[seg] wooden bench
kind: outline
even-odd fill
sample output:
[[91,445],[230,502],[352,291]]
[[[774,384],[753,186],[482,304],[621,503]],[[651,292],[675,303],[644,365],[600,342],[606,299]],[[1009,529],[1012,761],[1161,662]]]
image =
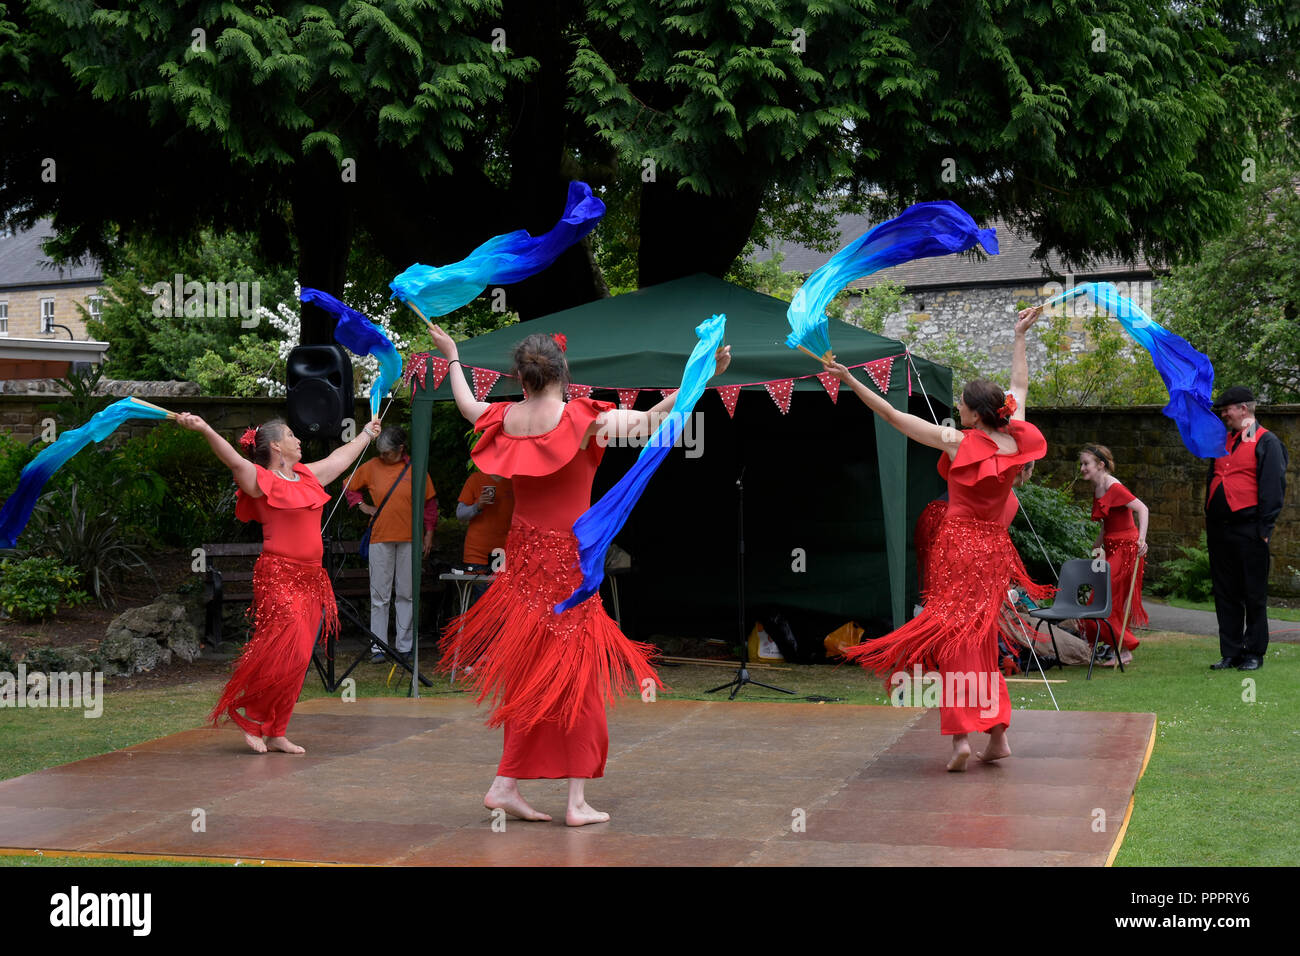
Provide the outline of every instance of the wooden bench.
[[[210,543],[202,545],[205,553],[204,592],[205,614],[205,641],[214,646],[223,640],[223,606],[226,601],[248,603],[252,601],[253,567],[262,550],[262,542]],[[334,580],[336,593],[345,597],[369,597],[369,572],[364,562],[355,561],[342,569]],[[330,542],[332,564],[358,555],[359,541]]]

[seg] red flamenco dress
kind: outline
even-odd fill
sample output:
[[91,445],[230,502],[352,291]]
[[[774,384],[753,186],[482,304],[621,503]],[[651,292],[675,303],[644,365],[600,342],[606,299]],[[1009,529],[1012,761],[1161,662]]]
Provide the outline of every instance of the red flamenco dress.
[[[951,735],[987,731],[1010,722],[1010,700],[998,661],[998,623],[1011,584],[1022,586],[1036,601],[1052,596],[1052,587],[1033,584],[1009,537],[1004,523],[1013,481],[1024,463],[1044,457],[1048,446],[1037,428],[1025,422],[1012,420],[1007,429],[1017,443],[1018,451],[1002,455],[991,438],[977,429],[967,431],[954,460],[943,454],[937,465],[949,488],[949,505],[928,554],[923,612],[896,631],[847,650],[844,656],[883,676],[917,665],[939,671],[945,678],[940,713],[941,733]],[[954,700],[948,690],[962,683],[947,677],[951,674],[973,675],[973,679],[998,682],[997,712],[980,707],[975,687],[966,682]],[[968,706],[949,706],[964,696],[969,687]]]
[[630,641],[605,612],[598,593],[558,616],[554,610],[582,581],[572,524],[590,506],[591,486],[604,449],[588,432],[599,415],[615,405],[586,399],[568,401],[557,427],[539,436],[509,435],[504,424],[512,403],[493,403],[474,424],[482,434],[471,455],[480,470],[512,479],[516,501],[503,566],[489,589],[467,613],[449,623],[440,642],[442,670],[471,664],[470,678],[480,702],[491,699],[489,726],[504,725],[504,750],[497,774],[518,779],[602,777],[608,750],[606,705],[649,680],[662,687],[649,663],[654,646]]
[[338,618],[332,588],[322,563],[321,519],[324,506],[331,498],[308,468],[300,464],[293,466],[298,481],[288,481],[265,468],[255,465],[260,497],[237,493],[236,516],[241,521],[256,521],[263,525],[263,550],[254,567],[253,603],[249,613],[254,633],[240,657],[233,674],[209,718],[214,725],[224,716],[254,736],[283,737],[303,684],[316,639],[338,630]]
[[[1081,621],[1080,634],[1095,643],[1099,629],[1108,641],[1111,631],[1117,636],[1122,635],[1122,647],[1130,652],[1141,643],[1127,626],[1143,627],[1149,622],[1141,600],[1146,557],[1137,555],[1139,533],[1133,512],[1125,506],[1137,498],[1117,480],[1110,486],[1102,497],[1093,500],[1092,520],[1102,522],[1102,546],[1111,569],[1112,591],[1112,611],[1109,618],[1110,628],[1100,628],[1097,621]],[[1125,624],[1125,607],[1131,591],[1131,602]]]

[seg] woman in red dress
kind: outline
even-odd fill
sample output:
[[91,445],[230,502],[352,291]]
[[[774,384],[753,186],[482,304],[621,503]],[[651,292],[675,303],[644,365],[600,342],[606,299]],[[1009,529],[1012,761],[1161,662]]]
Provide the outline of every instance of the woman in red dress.
[[[523,385],[524,401],[491,404],[475,400],[461,370],[449,374],[458,408],[482,435],[471,454],[481,471],[512,478],[515,502],[503,567],[489,589],[468,612],[448,625],[441,643],[443,669],[470,663],[478,701],[491,698],[490,726],[504,725],[504,754],[483,804],[524,820],[541,821],[552,819],[529,805],[518,790],[519,779],[569,779],[566,824],[576,826],[607,821],[610,815],[594,810],[585,800],[585,779],[603,776],[608,744],[605,708],[615,697],[652,684],[662,686],[648,662],[654,647],[629,641],[605,612],[598,593],[558,616],[554,610],[583,580],[572,525],[589,506],[594,475],[608,438],[650,434],[655,419],[673,408],[675,392],[648,412],[621,410],[606,402],[563,398],[569,371],[559,346],[550,336],[535,333],[515,348],[515,372]],[[453,365],[459,366],[456,343],[435,325],[433,343]],[[729,349],[718,350],[717,373],[728,367]]]
[[291,713],[301,691],[316,639],[338,629],[338,618],[330,581],[322,563],[321,514],[331,495],[322,488],[343,473],[380,432],[379,421],[370,421],[359,436],[316,463],[301,464],[301,443],[283,421],[272,421],[246,433],[241,443],[252,450],[250,462],[197,415],[181,414],[176,420],[182,427],[202,433],[219,460],[230,469],[238,487],[235,516],[243,521],[257,521],[263,525],[263,549],[254,568],[252,619],[254,631],[209,719],[214,725],[226,716],[240,727],[250,748],[260,754],[272,750],[300,754],[306,750],[285,737]]
[[[1100,632],[1122,637],[1121,661],[1127,665],[1132,659],[1132,652],[1140,643],[1128,627],[1148,624],[1148,617],[1142,604],[1141,595],[1147,549],[1146,537],[1150,510],[1113,476],[1114,458],[1105,446],[1086,444],[1080,453],[1080,476],[1094,485],[1092,519],[1103,523],[1093,548],[1110,564],[1112,587],[1112,612],[1109,618],[1110,629],[1102,628],[1094,621],[1081,621],[1080,633],[1095,644]],[[1112,657],[1106,664],[1115,666]]]
[[917,617],[892,633],[850,649],[845,656],[882,675],[919,666],[939,670],[943,680],[940,711],[941,733],[954,737],[949,771],[964,771],[971,753],[968,733],[987,731],[991,739],[979,759],[993,761],[1011,755],[1006,733],[1010,718],[1010,700],[998,661],[998,624],[1010,580],[1037,599],[1049,596],[1052,589],[1033,584],[1009,538],[1005,521],[1013,481],[1023,465],[1046,455],[1046,443],[1038,429],[1023,420],[1028,381],[1025,334],[1042,310],[1023,310],[1017,318],[1010,396],[989,380],[968,382],[957,405],[965,432],[899,411],[835,362],[826,369],[848,385],[877,414],[913,440],[942,451],[938,469],[949,485],[949,504],[929,555],[924,608]]

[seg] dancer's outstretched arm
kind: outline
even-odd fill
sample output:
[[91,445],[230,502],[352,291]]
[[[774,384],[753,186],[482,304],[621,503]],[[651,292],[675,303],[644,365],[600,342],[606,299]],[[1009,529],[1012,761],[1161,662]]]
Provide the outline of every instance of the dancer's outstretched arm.
[[947,451],[954,454],[963,437],[962,432],[951,425],[939,425],[914,415],[896,409],[881,396],[860,381],[843,365],[833,362],[825,364],[826,370],[851,388],[856,395],[876,414],[893,427],[914,440],[929,447]]
[[261,492],[257,484],[255,466],[250,460],[242,455],[199,416],[191,413],[180,413],[174,421],[183,428],[201,433],[218,459],[230,469],[239,489],[248,495],[255,497],[261,496]]
[[[595,433],[607,441],[629,438],[647,438],[658,428],[664,417],[674,408],[677,395],[676,390],[647,411],[615,409],[602,413],[594,424]],[[716,368],[714,377],[722,374],[728,367],[731,359],[730,346],[722,346],[717,351],[715,357]]]
[[324,459],[304,464],[315,476],[322,486],[327,485],[345,472],[372,440],[376,439],[383,429],[378,419],[372,419],[354,439],[336,449]]
[[1011,417],[1015,420],[1024,420],[1029,382],[1027,358],[1026,332],[1039,318],[1043,310],[1043,305],[1019,311],[1017,318],[1011,372],[1011,390],[1016,399],[1017,408]]
[[430,323],[430,329],[434,345],[454,367],[449,367],[448,373],[453,395],[459,411],[469,422],[474,423],[489,408],[489,403],[479,401],[474,397],[472,389],[464,377],[463,366],[459,361],[456,343],[448,334],[437,325]]

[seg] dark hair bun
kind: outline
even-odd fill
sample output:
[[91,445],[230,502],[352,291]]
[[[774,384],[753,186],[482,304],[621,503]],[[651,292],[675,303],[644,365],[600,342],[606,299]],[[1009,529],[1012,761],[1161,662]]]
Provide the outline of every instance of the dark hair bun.
[[568,366],[562,353],[554,339],[549,334],[535,333],[524,339],[516,348],[513,355],[514,365],[512,372],[528,392],[539,392],[553,382],[568,383]]

